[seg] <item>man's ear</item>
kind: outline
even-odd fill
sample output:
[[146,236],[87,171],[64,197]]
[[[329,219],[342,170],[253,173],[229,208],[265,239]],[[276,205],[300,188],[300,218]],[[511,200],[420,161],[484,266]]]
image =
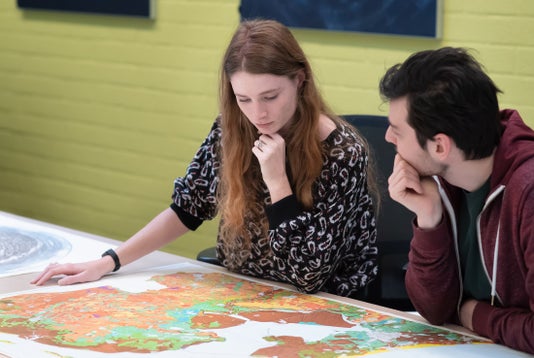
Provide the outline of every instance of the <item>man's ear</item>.
[[448,158],[451,153],[453,143],[452,139],[448,136],[442,133],[438,133],[432,138],[434,139],[428,141],[430,153],[434,158],[440,161],[444,161]]

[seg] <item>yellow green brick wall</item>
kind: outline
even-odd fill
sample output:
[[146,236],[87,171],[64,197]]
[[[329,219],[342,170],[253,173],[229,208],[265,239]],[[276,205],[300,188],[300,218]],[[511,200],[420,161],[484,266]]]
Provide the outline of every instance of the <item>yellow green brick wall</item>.
[[[0,1],[0,210],[9,212],[121,240],[126,239],[169,204],[173,178],[182,174],[217,113],[217,80],[220,59],[231,34],[239,21],[238,0],[157,0],[157,17],[155,21],[120,17],[37,11],[21,11],[14,0]],[[534,0],[444,0],[443,37],[439,40],[308,30],[294,31],[311,60],[324,95],[338,113],[386,114],[387,107],[381,104],[376,85],[386,68],[403,60],[414,51],[448,45],[469,47],[477,50],[477,55],[504,93],[501,97],[502,106],[518,108],[529,124],[534,126],[534,36]],[[209,222],[164,249],[192,258],[199,249],[214,244],[217,223]]]

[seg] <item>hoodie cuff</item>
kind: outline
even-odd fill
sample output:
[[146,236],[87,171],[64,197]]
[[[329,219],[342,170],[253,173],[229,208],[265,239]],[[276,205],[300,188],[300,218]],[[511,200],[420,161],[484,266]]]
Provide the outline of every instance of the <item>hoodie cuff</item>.
[[443,240],[436,240],[436,237],[446,237],[446,234],[449,229],[448,226],[448,222],[445,214],[444,214],[439,224],[435,227],[431,229],[422,229],[417,226],[416,218],[413,219],[412,223],[413,235],[413,239],[417,241],[417,246],[425,250],[433,250],[437,248],[441,248],[443,245]]
[[486,337],[490,337],[490,328],[492,324],[490,320],[491,312],[495,307],[494,307],[487,303],[482,301],[478,301],[473,311],[472,320],[472,324],[474,332],[482,336]]

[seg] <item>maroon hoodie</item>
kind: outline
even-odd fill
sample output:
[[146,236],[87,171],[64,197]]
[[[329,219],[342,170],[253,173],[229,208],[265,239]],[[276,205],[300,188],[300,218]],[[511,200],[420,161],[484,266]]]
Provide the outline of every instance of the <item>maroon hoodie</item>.
[[[473,328],[476,333],[489,338],[495,342],[519,350],[534,354],[534,131],[525,125],[517,111],[504,109],[501,113],[504,132],[495,153],[493,172],[490,181],[490,191],[479,219],[477,232],[484,268],[495,299],[493,305],[489,302],[479,302],[473,314]],[[457,244],[456,213],[460,207],[460,189],[438,178],[442,200],[448,214],[436,228],[424,231],[413,225],[414,235],[411,244],[406,282],[407,291],[417,311],[432,324],[458,323],[463,290]]]

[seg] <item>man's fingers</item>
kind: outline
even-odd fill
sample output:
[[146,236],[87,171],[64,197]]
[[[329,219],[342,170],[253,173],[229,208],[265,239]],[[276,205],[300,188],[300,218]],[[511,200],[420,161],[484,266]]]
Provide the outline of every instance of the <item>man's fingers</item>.
[[401,158],[398,154],[395,158],[395,162],[393,171],[388,180],[388,184],[390,188],[390,191],[402,192],[407,190],[411,190],[419,194],[423,194],[423,189],[421,185],[419,173],[407,162]]

